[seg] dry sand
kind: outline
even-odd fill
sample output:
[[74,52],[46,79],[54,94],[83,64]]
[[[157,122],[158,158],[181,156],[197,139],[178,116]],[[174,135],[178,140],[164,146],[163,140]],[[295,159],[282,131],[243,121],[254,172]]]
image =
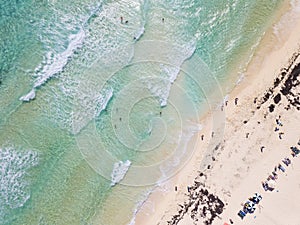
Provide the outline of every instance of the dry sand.
[[[277,38],[269,32],[265,37],[247,69],[243,82],[230,93],[227,106],[223,107],[226,116],[224,132],[221,128],[213,131],[216,135],[211,140],[212,126],[212,116],[208,115],[203,121],[203,130],[199,133],[199,137],[204,133],[204,140],[199,142],[196,152],[188,164],[174,177],[153,192],[137,214],[136,225],[177,224],[183,225],[196,224],[210,224],[210,213],[216,214],[212,224],[223,224],[231,219],[236,224],[281,225],[300,225],[300,217],[298,213],[300,207],[300,156],[292,158],[290,147],[296,146],[300,138],[300,107],[299,101],[300,85],[300,75],[292,82],[288,77],[293,68],[300,60],[296,54],[299,50],[300,38],[300,20],[294,12],[282,17],[281,26],[277,25]],[[241,205],[256,192],[260,193],[263,198],[253,214],[249,214],[242,220],[237,214],[242,207]],[[285,173],[277,170],[278,177],[275,188],[272,192],[264,190],[261,184],[271,173],[280,162],[286,169]],[[274,98],[282,89],[286,89],[286,95],[281,94],[281,101],[275,105]],[[281,161],[285,157],[289,157],[293,163],[287,167]],[[210,200],[210,209],[216,206],[217,210],[203,210],[204,205],[208,205],[208,196]],[[283,77],[281,69],[291,66]],[[280,117],[283,126],[278,126],[275,121]],[[295,86],[290,90],[285,86],[289,84],[287,80]],[[273,103],[274,111],[270,113],[270,107]],[[274,83],[276,77],[283,79]],[[284,133],[281,140],[279,136],[280,132]],[[279,127],[279,131],[274,131],[275,127]],[[233,102],[238,98],[237,105]],[[190,187],[190,193],[186,188]],[[223,138],[218,140],[217,136]],[[266,147],[261,151],[262,146]]]

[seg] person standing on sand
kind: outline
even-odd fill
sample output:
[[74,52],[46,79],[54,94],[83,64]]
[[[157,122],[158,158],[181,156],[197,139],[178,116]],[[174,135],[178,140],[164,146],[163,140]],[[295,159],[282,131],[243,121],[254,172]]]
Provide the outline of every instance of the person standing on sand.
[[236,106],[238,102],[238,98],[235,98],[235,104]]
[[281,132],[279,134],[279,139],[282,139],[282,135],[285,133]]

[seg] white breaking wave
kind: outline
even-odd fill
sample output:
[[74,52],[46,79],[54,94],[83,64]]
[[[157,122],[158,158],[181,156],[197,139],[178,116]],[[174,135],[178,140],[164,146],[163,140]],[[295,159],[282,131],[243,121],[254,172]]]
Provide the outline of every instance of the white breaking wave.
[[99,116],[102,111],[107,107],[107,105],[113,96],[113,89],[111,88],[107,90],[102,94],[100,94],[96,101],[97,103],[96,109],[95,112],[95,117]]
[[190,43],[184,44],[183,46],[175,45],[177,46],[172,46],[177,54],[172,59],[171,65],[163,64],[159,64],[160,69],[161,73],[159,77],[153,79],[149,79],[147,83],[146,82],[146,86],[153,96],[157,97],[159,100],[160,106],[163,107],[167,105],[167,103],[172,85],[176,80],[180,72],[181,67],[185,60],[189,59],[192,56],[196,49],[194,41]]
[[35,72],[34,77],[36,77],[33,88],[29,93],[21,97],[19,100],[24,101],[29,101],[35,98],[35,89],[41,86],[47,82],[50,78],[61,72],[66,65],[67,65],[68,61],[76,50],[82,47],[85,36],[85,32],[82,28],[77,34],[73,35],[73,34],[69,36],[69,44],[66,50],[59,54],[55,54],[51,52],[48,52],[44,58],[43,62],[35,69]]
[[98,93],[92,96],[87,94],[83,92],[82,94],[78,96],[77,103],[78,101],[78,106],[75,107],[77,107],[72,114],[73,129],[73,133],[76,134],[80,132],[82,128],[83,128],[93,119],[97,116],[99,116],[102,111],[105,110],[109,102],[113,96],[113,89],[111,88],[109,89],[105,89]]
[[158,78],[153,79],[149,78],[145,83],[146,83],[148,89],[151,93],[154,96],[158,98],[161,107],[162,107],[166,106],[169,94],[171,88],[171,84],[168,80],[164,79],[156,79]]
[[144,26],[139,29],[134,37],[135,40],[139,40],[143,34],[144,34],[145,30]]
[[131,164],[131,161],[127,160],[125,162],[121,161],[118,162],[114,164],[113,170],[111,174],[111,186],[114,186],[122,180],[125,176]]
[[35,93],[35,89],[33,88],[28,94],[23,96],[19,98],[20,101],[29,102],[29,101],[34,99],[36,95]]
[[[118,1],[108,4],[98,5],[92,8],[92,11],[89,17],[85,19],[83,25],[85,33],[84,46],[80,49],[80,53],[71,61],[65,70],[54,77],[58,79],[59,92],[55,91],[49,92],[50,104],[59,107],[49,107],[48,111],[44,110],[49,118],[49,111],[53,112],[51,115],[51,119],[74,134],[76,134],[104,110],[109,101],[112,97],[112,90],[108,91],[109,88],[102,89],[105,82],[110,79],[116,68],[121,68],[125,66],[129,63],[133,56],[134,51],[132,41],[133,36],[144,26],[139,22],[140,18],[139,4],[137,1],[134,5],[123,2],[121,7]],[[131,22],[126,25],[120,22],[120,15]],[[130,12],[128,15],[124,12]]]
[[146,84],[148,89],[151,93],[151,94],[159,99],[160,106],[163,107],[167,105],[167,103],[171,88],[172,85],[175,81],[180,71],[180,68],[178,67],[161,64],[160,65],[160,69],[162,72],[162,78],[160,78],[148,79]]
[[[25,177],[27,173],[28,169],[38,164],[38,157],[37,153],[32,151],[22,152],[17,151],[14,147],[6,147],[4,148],[0,148],[0,200],[0,208],[13,209],[18,208],[23,206],[30,197],[30,194],[28,185],[30,185],[26,181]],[[0,215],[1,218],[1,212]]]
[[173,84],[177,78],[178,72],[179,74],[180,68],[178,67],[167,66],[162,64],[161,63],[161,67],[166,74],[168,75],[168,79],[171,84]]
[[37,77],[35,82],[34,84],[34,88],[40,87],[42,85],[49,79],[59,72],[61,72],[68,62],[68,59],[73,55],[74,51],[81,47],[83,43],[85,37],[85,33],[83,29],[82,29],[75,35],[70,35],[69,38],[69,44],[66,50],[63,52],[59,54],[55,55],[51,52],[49,52],[45,58],[43,63],[38,66],[35,71],[37,71],[36,77]]

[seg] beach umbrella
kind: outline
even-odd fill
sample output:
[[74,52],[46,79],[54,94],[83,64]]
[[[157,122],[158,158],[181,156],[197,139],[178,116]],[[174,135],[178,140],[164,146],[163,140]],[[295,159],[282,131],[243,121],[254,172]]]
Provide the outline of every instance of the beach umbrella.
[[275,186],[276,184],[274,180],[269,180],[267,183],[269,189],[273,190],[274,188],[275,190]]
[[262,198],[260,194],[257,193],[256,192],[252,198],[253,202],[257,204],[259,203]]
[[247,209],[249,213],[254,213],[255,208],[255,204],[253,202],[249,202]]
[[244,207],[249,213],[253,213],[255,210],[255,204],[251,201],[247,201],[244,206]]

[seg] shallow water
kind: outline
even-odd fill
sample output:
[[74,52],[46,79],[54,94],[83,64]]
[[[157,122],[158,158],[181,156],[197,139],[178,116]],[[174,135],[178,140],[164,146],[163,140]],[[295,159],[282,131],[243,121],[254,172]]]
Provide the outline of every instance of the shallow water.
[[233,75],[229,72],[237,68],[242,71],[281,1],[266,0],[260,1],[230,0],[226,4],[222,1],[139,1],[71,1],[17,1],[8,1],[0,0],[0,96],[0,160],[1,164],[0,187],[0,224],[128,224],[132,219],[136,205],[144,198],[154,185],[167,179],[181,169],[188,161],[193,152],[197,140],[193,137],[202,127],[198,120],[206,109],[212,109],[220,103],[225,94],[222,84]]

